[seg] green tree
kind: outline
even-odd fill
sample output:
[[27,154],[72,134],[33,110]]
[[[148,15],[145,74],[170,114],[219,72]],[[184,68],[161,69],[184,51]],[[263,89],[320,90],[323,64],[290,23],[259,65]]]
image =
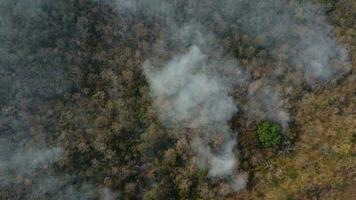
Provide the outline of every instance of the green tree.
[[274,147],[278,146],[281,142],[281,133],[280,126],[276,124],[270,123],[272,122],[264,121],[266,122],[262,122],[258,125],[258,129],[257,132],[259,141],[264,148]]

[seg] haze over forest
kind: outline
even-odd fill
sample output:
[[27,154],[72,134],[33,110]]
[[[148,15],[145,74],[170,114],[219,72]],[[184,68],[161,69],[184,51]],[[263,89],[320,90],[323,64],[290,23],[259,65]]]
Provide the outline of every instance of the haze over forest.
[[356,198],[356,74],[356,0],[72,0],[0,0],[0,199],[10,199],[121,200],[141,199],[148,200],[184,199],[189,200],[217,199],[242,200],[249,199],[294,200],[311,199],[350,200]]

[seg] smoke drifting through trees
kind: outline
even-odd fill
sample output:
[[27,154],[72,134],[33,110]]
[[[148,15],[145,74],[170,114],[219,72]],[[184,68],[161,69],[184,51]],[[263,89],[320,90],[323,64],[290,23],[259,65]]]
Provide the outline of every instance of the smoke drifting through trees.
[[[346,65],[348,61],[347,51],[332,38],[332,27],[326,22],[322,6],[303,1],[270,0],[264,1],[259,1],[255,0],[251,1],[239,0],[237,4],[232,2],[227,6],[236,8],[237,17],[241,22],[241,29],[249,35],[263,36],[261,44],[272,51],[278,59],[285,59],[291,62],[292,66],[303,71],[304,77],[310,84],[314,84],[318,81],[326,81],[339,73],[344,73],[350,69]],[[340,63],[333,63],[336,58]]]
[[[233,190],[243,188],[246,184],[246,176],[238,174],[238,159],[235,152],[237,142],[235,134],[228,125],[229,121],[240,109],[256,120],[268,119],[280,123],[286,130],[291,117],[285,107],[286,102],[284,90],[280,88],[275,77],[266,75],[256,78],[249,66],[239,65],[237,60],[228,55],[224,51],[220,35],[224,35],[230,29],[229,24],[221,23],[218,30],[210,30],[211,15],[217,22],[222,17],[227,21],[234,22],[238,27],[234,29],[256,37],[258,48],[267,50],[284,67],[287,62],[293,69],[275,69],[276,74],[287,74],[292,70],[300,71],[303,75],[295,78],[297,83],[301,84],[305,81],[312,86],[330,80],[349,70],[347,66],[347,52],[332,37],[332,28],[325,20],[320,6],[298,1],[277,0],[173,1],[169,2],[161,0],[122,0],[102,1],[86,1],[86,4],[107,2],[118,6],[118,15],[144,15],[161,22],[167,29],[160,39],[163,44],[163,49],[154,49],[146,54],[151,55],[143,68],[149,82],[155,106],[167,128],[178,123],[183,130],[190,129],[186,134],[195,133],[189,136],[191,145],[198,155],[197,166],[209,170],[209,175],[214,178],[222,177],[229,181]],[[51,104],[45,108],[43,104],[71,96],[72,90],[77,90],[70,74],[76,70],[70,60],[78,49],[72,50],[73,46],[84,41],[74,41],[74,37],[81,34],[85,35],[97,27],[75,27],[80,23],[88,23],[84,17],[73,17],[81,8],[74,8],[68,5],[82,5],[84,4],[50,0],[25,0],[21,1],[3,0],[0,4],[0,110],[0,129],[1,133],[0,146],[0,186],[11,191],[24,191],[26,199],[53,198],[76,199],[89,199],[93,198],[110,199],[118,198],[118,194],[95,184],[78,181],[75,174],[62,174],[64,177],[58,177],[49,172],[53,164],[61,161],[66,149],[56,147],[55,142],[48,143],[49,138],[57,138],[52,120],[57,121],[59,113],[50,112]],[[248,86],[247,96],[234,98],[238,103],[228,94],[234,89],[239,89],[243,84]],[[168,50],[173,48],[171,59],[155,62],[156,52]],[[87,129],[88,124],[78,124],[83,129]],[[90,71],[96,71],[95,66],[90,66]],[[221,12],[221,16],[211,14]],[[179,8],[186,3],[185,9]],[[89,93],[86,87],[83,93]],[[117,81],[113,75],[113,82]]]
[[[70,77],[69,60],[65,53],[69,53],[73,45],[71,40],[74,33],[70,33],[73,24],[67,23],[64,29],[65,21],[55,17],[56,13],[67,12],[64,4],[49,0],[24,0],[20,1],[2,0],[0,4],[0,115],[0,178],[1,198],[10,199],[68,199],[72,200],[97,198],[109,200],[119,196],[106,188],[98,188],[90,183],[79,183],[74,175],[64,174],[59,178],[52,173],[51,165],[60,161],[64,153],[63,149],[52,144],[47,144],[48,139],[56,136],[48,130],[54,131],[52,119],[58,117],[58,113],[52,113],[47,105],[56,101],[64,99],[73,90],[73,82]],[[67,22],[71,19],[67,17]]]
[[[212,1],[210,9],[201,13],[199,1],[189,1],[187,13],[180,13],[179,9],[175,9],[177,2],[172,4],[162,1],[118,1],[119,8],[127,8],[133,13],[139,13],[145,15],[160,15],[170,29],[165,42],[177,47],[185,47],[189,49],[186,54],[175,56],[160,69],[147,63],[143,66],[149,82],[155,107],[163,120],[169,124],[177,123],[190,128],[205,129],[204,133],[194,137],[193,147],[197,149],[198,157],[202,158],[203,168],[209,165],[210,173],[213,177],[232,176],[236,170],[236,159],[233,152],[236,143],[234,135],[228,126],[228,122],[237,111],[233,99],[227,95],[231,89],[231,83],[226,83],[224,79],[249,85],[246,105],[236,105],[258,121],[268,119],[279,123],[286,130],[291,117],[284,107],[286,103],[282,98],[284,95],[279,94],[278,82],[272,77],[267,77],[257,80],[251,79],[250,71],[241,72],[237,64],[231,65],[226,62],[221,62],[214,68],[218,69],[212,72],[207,66],[212,63],[209,57],[216,54],[222,60],[227,59],[219,53],[221,49],[218,39],[204,26],[210,22],[198,23],[203,19],[209,19],[209,15],[216,9],[222,11],[223,16],[230,20],[239,22],[241,31],[259,38],[258,42],[259,48],[267,49],[278,61],[288,63],[303,74],[298,81],[300,85],[305,81],[313,87],[348,71],[346,50],[338,44],[331,36],[331,26],[325,21],[321,7],[304,2],[277,0],[260,1],[256,0],[220,1]],[[212,153],[211,148],[206,144],[214,140],[213,133],[218,133],[223,138],[217,154]],[[240,72],[239,76],[234,77],[233,75],[226,77],[220,72],[222,68],[234,69]],[[178,22],[183,17],[183,25]],[[288,69],[282,73],[288,73]]]
[[[151,85],[152,94],[155,101],[155,105],[161,116],[162,120],[166,121],[170,124],[179,123],[188,128],[199,129],[203,129],[203,133],[201,137],[196,137],[195,145],[200,158],[210,166],[210,175],[217,176],[231,175],[236,163],[233,152],[233,148],[236,143],[231,130],[227,124],[237,110],[232,98],[227,95],[229,90],[228,86],[214,74],[212,75],[207,74],[207,57],[203,55],[198,47],[194,46],[185,55],[174,58],[160,71],[151,66],[150,64],[146,63],[145,67],[145,72]],[[202,143],[211,141],[214,132],[222,137],[222,145],[218,155],[214,155],[210,149]],[[204,142],[199,141],[203,138]]]

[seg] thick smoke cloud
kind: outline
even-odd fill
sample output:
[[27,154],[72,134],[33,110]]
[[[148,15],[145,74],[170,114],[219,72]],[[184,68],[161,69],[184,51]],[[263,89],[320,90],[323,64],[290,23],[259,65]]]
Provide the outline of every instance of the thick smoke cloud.
[[[197,46],[192,46],[185,55],[176,57],[169,61],[165,67],[161,70],[155,70],[148,62],[144,67],[151,85],[153,96],[156,100],[157,104],[157,108],[161,111],[163,119],[168,119],[174,122],[182,122],[193,128],[197,128],[203,126],[213,126],[225,123],[230,120],[237,109],[232,98],[227,95],[229,89],[219,78],[212,75],[206,74],[207,68],[207,56],[203,54]],[[165,100],[168,104],[166,109]]]

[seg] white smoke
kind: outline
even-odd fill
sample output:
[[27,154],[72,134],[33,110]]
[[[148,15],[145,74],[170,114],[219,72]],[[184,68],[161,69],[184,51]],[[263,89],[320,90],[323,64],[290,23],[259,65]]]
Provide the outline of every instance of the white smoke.
[[[201,51],[198,46],[192,46],[186,54],[175,57],[171,60],[161,69],[153,66],[148,62],[145,63],[144,70],[150,84],[155,106],[162,119],[168,125],[174,123],[182,124],[187,128],[204,129],[205,133],[202,138],[196,138],[193,146],[196,148],[199,157],[210,166],[209,174],[213,177],[231,174],[236,164],[236,160],[233,151],[236,142],[233,138],[232,130],[227,126],[229,121],[237,111],[233,98],[227,94],[231,88],[216,74],[208,72],[208,66],[211,61]],[[213,154],[211,149],[200,140],[208,141],[215,131],[222,136],[223,144],[220,148],[218,154]]]
[[227,15],[232,19],[236,19],[239,21],[241,30],[251,36],[262,37],[265,39],[262,45],[274,54],[275,57],[286,61],[290,63],[292,67],[303,72],[305,80],[312,86],[320,82],[324,82],[334,78],[350,70],[348,56],[346,49],[337,43],[337,41],[333,38],[332,27],[326,20],[322,6],[305,1],[287,0],[238,0],[236,1],[226,1],[226,4],[220,4],[229,10],[234,9],[235,12],[228,12]]
[[233,138],[226,143],[222,148],[220,152],[220,154],[213,154],[211,148],[207,145],[202,142],[200,138],[195,138],[193,141],[193,146],[197,149],[199,162],[202,168],[206,168],[206,166],[209,166],[209,175],[212,177],[227,177],[231,176],[233,171],[234,171],[237,166],[237,162],[235,158],[233,150],[235,145],[236,145],[236,140]]
[[158,70],[147,63],[144,66],[145,71],[151,85],[152,94],[156,101],[157,109],[159,109],[163,119],[167,119],[171,121],[183,122],[193,128],[197,128],[203,126],[211,126],[214,124],[226,123],[233,115],[237,110],[232,97],[227,95],[229,88],[217,76],[206,74],[207,66],[207,56],[203,54],[197,46],[192,46],[187,54],[173,58],[162,70]]
[[[164,40],[175,41],[174,45],[183,49],[188,48],[187,53],[179,53],[161,67],[149,62],[145,63],[144,70],[150,85],[155,108],[167,126],[177,123],[186,128],[194,129],[191,143],[196,150],[199,164],[204,168],[208,168],[210,177],[224,177],[231,181],[233,190],[245,187],[247,183],[245,174],[236,174],[238,162],[234,152],[237,143],[235,135],[228,123],[238,110],[234,100],[229,94],[236,85],[243,84],[249,85],[246,105],[238,105],[246,112],[258,120],[266,118],[277,122],[287,129],[290,117],[285,106],[283,91],[276,86],[273,78],[263,76],[263,81],[252,80],[249,71],[243,72],[239,69],[236,60],[223,56],[218,39],[199,22],[201,18],[207,19],[211,12],[195,12],[194,6],[200,7],[199,3],[190,2],[192,5],[187,26],[178,25],[175,19],[184,17],[168,2],[160,0],[115,0],[120,11],[154,16],[158,15],[165,18],[170,31]],[[293,69],[301,71],[303,75],[299,82],[307,81],[311,85],[332,79],[349,70],[347,66],[348,58],[346,50],[332,37],[332,28],[326,21],[321,7],[304,1],[284,0],[221,0],[223,1],[212,1],[215,5],[208,9],[222,9],[223,17],[235,20],[242,31],[248,35],[265,38],[262,46],[272,53],[275,58],[291,63]],[[89,184],[76,185],[71,182],[76,177],[67,177],[62,180],[45,174],[40,177],[36,171],[47,168],[51,164],[59,160],[62,151],[58,148],[27,147],[25,142],[15,145],[16,151],[10,150],[12,140],[3,138],[0,149],[0,185],[6,186],[26,180],[30,180],[36,183],[29,199],[37,199],[47,194],[65,199],[89,199],[98,194],[102,199],[115,199],[118,195],[105,188],[101,189]],[[1,1],[0,34],[3,42],[0,51],[2,58],[0,67],[5,68],[11,66],[18,71],[18,59],[11,48],[11,42],[29,36],[27,32],[16,29],[10,14],[5,8],[12,7],[11,12],[18,13],[17,17],[32,19],[22,25],[32,28],[34,19],[37,23],[43,13],[41,6],[44,0],[26,0],[19,4],[14,1]],[[16,85],[7,80],[9,87],[20,88],[30,94],[39,90],[41,95],[60,94],[69,87],[53,85],[49,91],[42,88],[48,81],[49,70],[40,76],[47,79],[32,78],[28,81],[16,80]],[[29,59],[32,51],[17,48],[16,52]],[[60,78],[64,76],[60,69],[57,73],[51,72],[49,77]],[[8,124],[6,117],[1,116],[1,123]],[[19,137],[24,133],[15,130],[13,134]],[[7,73],[3,80],[9,79]],[[15,123],[12,127],[18,127]]]
[[40,148],[33,145],[26,147],[26,145],[16,144],[11,144],[12,142],[7,139],[2,138],[0,142],[1,147],[0,162],[0,188],[11,187],[15,184],[21,185],[21,184],[26,183],[28,192],[24,193],[23,195],[25,199],[40,199],[47,197],[57,199],[63,199],[74,200],[83,199],[81,200],[91,199],[98,197],[104,200],[111,200],[119,198],[119,194],[107,188],[100,188],[88,183],[74,184],[76,178],[63,173],[61,177],[51,176],[48,171],[51,164],[60,161],[63,151],[61,148]]
[[284,131],[288,128],[288,124],[290,120],[290,116],[288,112],[287,112],[285,108],[286,102],[281,98],[280,93],[277,89],[270,86],[267,81],[260,80],[256,81],[250,83],[249,86],[247,99],[247,103],[242,106],[243,109],[250,117],[259,121],[266,119],[270,119],[272,121],[281,125]]
[[[254,80],[250,74],[254,69],[242,72],[237,66],[237,61],[222,55],[223,51],[216,36],[200,22],[202,18],[209,19],[210,11],[201,12],[199,3],[189,2],[188,20],[181,26],[174,19],[181,19],[180,13],[173,9],[174,5],[163,1],[142,1],[138,0],[139,4],[148,4],[146,14],[155,13],[159,16],[163,7],[169,11],[160,16],[168,22],[168,31],[164,42],[172,44],[180,49],[189,48],[188,52],[176,55],[169,61],[161,66],[147,61],[144,65],[144,71],[150,85],[154,106],[163,121],[168,126],[177,123],[187,128],[198,129],[192,140],[192,146],[196,149],[201,167],[209,169],[209,175],[213,177],[234,177],[232,183],[234,189],[241,188],[246,185],[247,179],[246,175],[235,178],[237,163],[234,153],[234,149],[237,143],[234,134],[228,124],[229,121],[238,110],[234,100],[229,94],[237,85],[248,85],[247,97],[241,97],[246,103],[239,106],[251,117],[257,121],[268,119],[281,125],[285,131],[291,118],[286,108],[285,91],[279,86],[275,78],[262,75],[261,79]],[[281,0],[225,0],[223,1],[212,1],[209,9],[222,11],[222,16],[227,20],[235,21],[241,31],[253,37],[263,38],[261,46],[266,49],[277,59],[303,74],[297,81],[299,85],[305,81],[312,85],[332,79],[349,70],[347,66],[348,59],[346,50],[332,38],[331,27],[324,19],[322,9],[319,5],[314,5],[305,2]],[[208,145],[209,141],[215,140],[217,136],[221,136],[218,150],[212,148]],[[229,74],[223,73],[231,70],[236,72]],[[219,60],[212,59],[212,55],[219,58]],[[137,12],[137,7],[132,8],[133,12]],[[287,73],[291,70],[285,70],[281,73]],[[202,128],[204,133],[200,133]]]

